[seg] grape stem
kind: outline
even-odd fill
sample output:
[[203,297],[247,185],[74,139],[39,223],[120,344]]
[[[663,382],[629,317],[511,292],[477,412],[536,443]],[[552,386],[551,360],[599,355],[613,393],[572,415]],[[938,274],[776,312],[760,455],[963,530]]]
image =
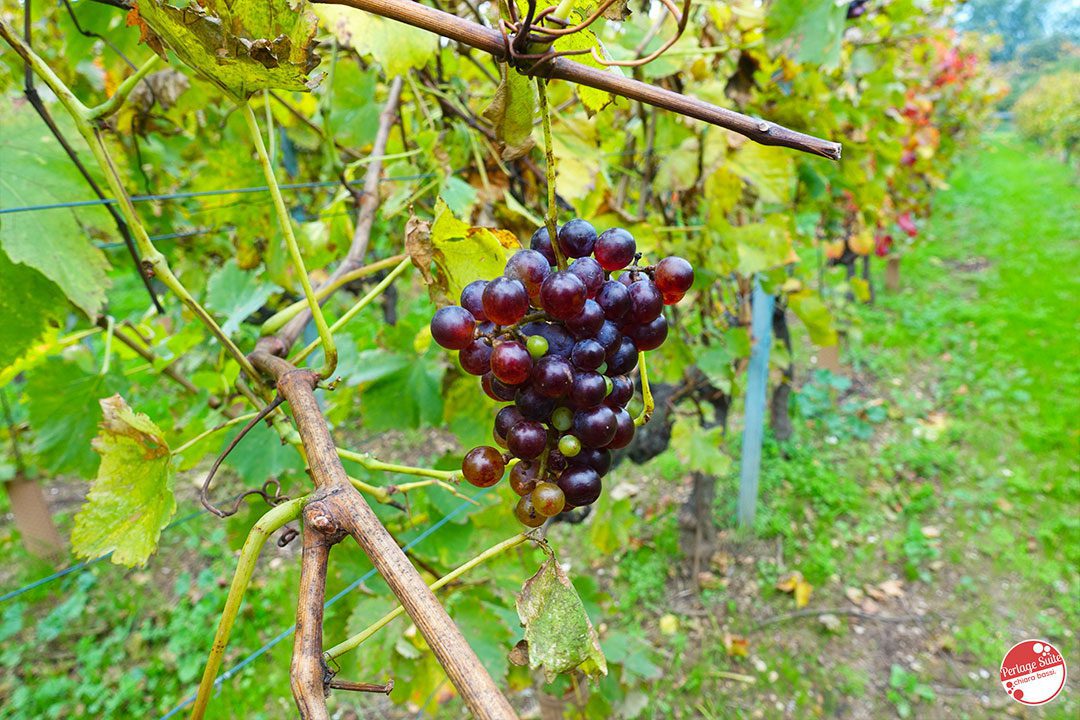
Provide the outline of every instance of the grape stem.
[[320,342],[323,346],[324,358],[323,365],[318,372],[321,379],[328,379],[337,367],[337,352],[332,333],[326,322],[318,299],[314,291],[308,274],[294,232],[291,218],[286,207],[256,118],[250,104],[245,102],[243,106],[243,113],[271,195],[294,271],[300,284],[317,329]]
[[639,353],[639,361],[640,375],[642,386],[643,406],[642,411],[634,420],[635,427],[640,427],[648,422],[655,408],[655,402],[651,390],[649,382],[646,360],[646,353],[643,351]]
[[[432,591],[440,589],[476,567],[490,559],[531,539],[531,533],[520,533],[491,547],[429,585]],[[324,652],[324,659],[329,663],[344,654],[356,648],[371,637],[379,630],[404,613],[404,608],[400,605],[368,627]]]
[[557,231],[557,218],[558,212],[556,192],[556,182],[557,168],[553,145],[550,112],[546,89],[546,80],[538,76],[536,80],[545,146],[546,160],[547,195],[547,209],[544,220],[547,228],[552,249],[555,256],[558,268],[564,272],[567,268],[567,261],[559,245]]

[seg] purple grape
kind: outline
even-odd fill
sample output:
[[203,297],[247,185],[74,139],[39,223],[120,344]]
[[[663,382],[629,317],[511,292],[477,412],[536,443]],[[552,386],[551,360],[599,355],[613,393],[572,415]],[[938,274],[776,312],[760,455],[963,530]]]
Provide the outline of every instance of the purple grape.
[[556,265],[556,259],[547,227],[543,226],[536,230],[533,234],[530,241],[530,248],[541,253],[548,262],[549,265]]
[[636,367],[638,360],[637,348],[634,343],[629,337],[623,336],[615,347],[609,350],[606,357],[608,366],[606,374],[610,376],[627,374]]
[[685,259],[675,256],[669,256],[660,261],[654,271],[655,283],[663,295],[674,295],[686,293],[693,286],[694,274],[692,265]]
[[604,270],[610,271],[621,270],[632,262],[637,251],[636,242],[629,232],[621,228],[612,228],[600,234],[593,249],[597,260]]
[[599,474],[592,468],[581,465],[571,465],[561,473],[558,482],[559,487],[563,490],[567,503],[576,507],[580,507],[590,505],[598,499],[602,490],[602,482]]
[[601,307],[606,318],[610,320],[618,320],[625,316],[631,307],[631,299],[627,287],[620,282],[608,280],[602,285],[596,296],[596,301]]
[[636,430],[633,419],[625,409],[620,408],[614,411],[616,419],[616,431],[613,438],[606,446],[609,449],[620,449],[626,447],[633,439]]
[[582,312],[565,321],[566,327],[575,338],[580,339],[593,337],[598,332],[605,320],[604,312],[596,301],[590,299],[585,302]]
[[587,293],[585,284],[576,276],[568,272],[554,272],[543,281],[541,289],[541,303],[543,307],[552,317],[562,320],[566,320],[580,313],[584,307]]
[[600,367],[605,361],[605,350],[597,341],[590,339],[586,339],[580,341],[576,344],[572,353],[571,360],[576,367],[582,370],[592,371]]
[[517,390],[516,386],[505,384],[489,372],[484,374],[481,378],[481,384],[482,388],[487,395],[496,401],[507,402],[514,400]]
[[526,419],[538,422],[547,422],[556,405],[556,400],[543,395],[530,385],[518,391],[514,399],[516,407]]
[[610,471],[613,460],[611,452],[606,449],[585,447],[573,460],[573,464],[586,466],[591,468],[597,472],[601,477],[605,475]]
[[430,327],[433,339],[442,347],[453,350],[461,350],[468,346],[473,340],[476,326],[476,321],[473,315],[463,307],[455,306],[447,306],[438,310],[431,320]]
[[572,258],[579,258],[587,256],[592,253],[597,237],[596,231],[592,225],[583,219],[573,219],[565,224],[558,232],[558,241],[563,254]]
[[668,325],[665,317],[662,314],[650,322],[643,324],[631,326],[628,333],[639,351],[649,351],[660,347],[666,339],[668,334]]
[[508,448],[513,455],[524,460],[529,460],[539,457],[547,445],[547,431],[540,422],[525,420],[512,427],[507,435]]
[[543,281],[551,272],[550,264],[541,252],[529,249],[516,252],[505,265],[505,275],[510,278],[519,280],[524,286],[530,299],[534,304],[538,304],[541,285]]
[[557,356],[569,358],[575,343],[573,336],[560,324],[535,321],[525,324],[520,329],[522,334],[526,336],[538,335],[548,340],[548,356]]
[[496,435],[505,439],[511,428],[525,419],[517,407],[512,405],[503,407],[499,410],[495,417],[494,426],[494,431]]
[[567,394],[571,388],[573,377],[573,369],[570,363],[562,357],[554,356],[549,356],[543,358],[536,363],[532,372],[532,386],[542,395],[553,398],[557,398]]
[[611,376],[612,386],[612,390],[608,395],[606,399],[609,404],[621,407],[625,407],[629,403],[633,396],[635,388],[632,380],[628,377],[624,375]]
[[570,264],[567,271],[578,277],[586,285],[587,298],[594,298],[605,281],[605,276],[603,268],[592,257],[581,257]]
[[605,447],[614,439],[617,428],[617,419],[613,410],[604,404],[575,412],[573,427],[573,433],[585,446],[597,448]]
[[663,297],[660,291],[651,280],[646,279],[632,283],[628,289],[631,302],[631,309],[630,314],[636,323],[649,323],[662,313],[663,305]]
[[595,335],[594,339],[604,347],[605,351],[609,351],[621,340],[622,335],[615,324],[610,321],[605,321]]
[[477,280],[470,283],[463,288],[460,297],[460,305],[470,312],[474,316],[477,321],[482,323],[488,321],[488,319],[484,311],[482,298],[484,290],[488,283],[484,280]]
[[578,409],[585,409],[593,407],[603,402],[606,395],[606,384],[603,376],[598,373],[590,371],[575,373],[569,396],[571,405]]
[[493,349],[489,340],[485,338],[478,338],[470,343],[467,347],[461,350],[459,354],[459,361],[462,367],[467,373],[479,376],[483,375],[491,370],[491,357]]

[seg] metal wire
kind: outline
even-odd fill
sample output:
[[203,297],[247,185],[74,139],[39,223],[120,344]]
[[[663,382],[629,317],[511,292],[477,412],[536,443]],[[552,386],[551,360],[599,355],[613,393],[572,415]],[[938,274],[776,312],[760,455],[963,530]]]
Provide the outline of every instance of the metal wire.
[[[79,572],[110,558],[114,553],[110,552],[102,556],[81,562],[32,582],[24,586],[6,593],[0,597],[0,604],[48,583],[73,573]],[[204,510],[198,510],[171,523],[164,528],[163,532],[189,521],[200,515],[206,514]]]
[[[295,624],[279,634],[231,668],[217,677],[214,682],[214,688],[218,687],[293,634],[296,628]],[[406,544],[403,548],[404,551],[409,551],[435,533],[472,504],[471,500],[463,502],[449,513]],[[324,603],[324,608],[329,608],[361,585],[375,576],[378,572],[373,568],[336,594]],[[168,720],[195,701],[197,694],[193,693],[176,706],[161,716],[159,720]],[[485,488],[474,495],[473,499],[481,497],[489,492],[492,488]]]

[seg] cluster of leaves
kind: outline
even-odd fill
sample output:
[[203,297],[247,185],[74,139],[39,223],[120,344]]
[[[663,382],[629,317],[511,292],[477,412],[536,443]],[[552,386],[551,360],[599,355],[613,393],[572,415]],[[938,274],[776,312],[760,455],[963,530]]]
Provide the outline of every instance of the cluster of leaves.
[[[401,283],[379,311],[363,313],[338,335],[340,384],[324,398],[327,415],[343,436],[445,426],[458,441],[445,452],[415,451],[413,461],[455,468],[461,449],[489,441],[490,403],[432,343],[427,327],[433,305],[469,280],[497,274],[502,253],[540,224],[544,193],[543,156],[533,140],[538,104],[533,81],[414,28],[347,9],[277,2],[278,13],[210,1],[181,7],[150,0],[129,16],[96,2],[38,8],[32,45],[81,99],[104,99],[131,71],[127,60],[157,53],[182,60],[150,75],[108,127],[109,143],[128,190],[154,196],[135,206],[175,272],[241,348],[252,348],[263,319],[298,299],[300,291],[266,193],[252,190],[265,184],[236,102],[251,102],[263,122],[273,163],[290,184],[288,205],[307,267],[317,279],[325,277],[348,248],[355,228],[356,180],[363,175],[389,83],[406,78],[397,125],[390,138],[369,255],[382,258],[400,253],[410,214],[433,218],[420,269],[432,287]],[[883,233],[927,215],[929,195],[958,145],[995,93],[972,41],[947,29],[952,0],[895,0],[850,21],[834,0],[739,1],[695,6],[687,31],[669,53],[638,71],[642,79],[845,143],[846,161],[837,164],[751,143],[736,135],[587,89],[550,85],[560,202],[578,215],[631,229],[648,259],[679,253],[701,269],[691,304],[674,317],[674,339],[651,361],[660,379],[678,383],[695,372],[726,396],[738,394],[742,360],[749,352],[749,289],[754,275],[787,303],[819,345],[835,342],[833,295],[814,278],[826,243]],[[83,206],[6,214],[0,241],[0,303],[9,319],[0,332],[0,380],[14,399],[23,465],[3,464],[4,472],[98,478],[76,527],[77,549],[88,556],[115,549],[117,562],[143,562],[174,511],[173,478],[223,447],[220,408],[241,408],[237,365],[180,304],[167,297],[165,314],[155,314],[103,207]],[[0,66],[0,163],[5,169],[3,207],[55,204],[91,197],[88,188],[22,96],[22,63],[9,52]],[[308,486],[299,455],[260,425],[225,464],[247,486],[276,477],[295,493]],[[674,20],[650,33],[651,18],[632,16],[556,42],[556,49],[590,49],[621,60],[658,47]],[[510,530],[477,509],[458,514],[436,562],[448,568]],[[407,701],[437,683],[438,671],[421,641],[408,635],[383,649],[413,689],[394,698]],[[679,417],[677,447],[713,471],[723,458],[716,446],[719,433]],[[437,488],[409,499],[410,516],[434,521],[458,511],[458,499]],[[505,669],[500,639],[512,640],[516,618],[475,612],[492,646],[484,659]],[[479,608],[504,603],[510,582],[453,594],[450,607]],[[139,491],[120,498],[115,491],[137,456]],[[346,291],[325,306],[333,318],[355,301]],[[310,39],[322,45],[321,84],[314,72]],[[374,484],[390,482],[349,463],[349,473]],[[76,140],[58,105],[49,103],[63,133]],[[188,380],[186,390],[160,376],[166,367]],[[577,0],[569,12],[584,18],[592,3]],[[113,327],[152,357],[115,340]],[[380,505],[382,518],[399,522],[400,511]],[[449,3],[461,16],[474,16],[468,3]]]
[[1080,143],[1080,72],[1064,71],[1043,77],[1021,96],[1013,108],[1018,128],[1023,135],[1066,157],[1071,157]]

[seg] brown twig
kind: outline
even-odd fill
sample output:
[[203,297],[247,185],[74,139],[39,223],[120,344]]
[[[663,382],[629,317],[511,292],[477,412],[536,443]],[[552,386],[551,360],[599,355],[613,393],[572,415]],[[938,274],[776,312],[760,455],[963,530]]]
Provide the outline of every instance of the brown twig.
[[328,517],[322,514],[321,506],[312,502],[304,510],[302,561],[295,636],[290,678],[291,687],[301,717],[305,720],[330,720],[325,700],[329,672],[322,658],[324,602],[330,548],[342,539],[343,534],[335,529]]
[[[794,131],[771,122],[757,119],[678,93],[625,77],[620,74],[590,67],[565,58],[554,58],[536,67],[536,72],[550,79],[566,80],[665,109],[737,132],[760,144],[785,147],[836,160],[840,158],[842,145]],[[501,60],[508,60],[508,53],[502,33],[467,20],[408,0],[313,0],[318,3],[344,5],[369,12],[438,34],[488,53]]]

